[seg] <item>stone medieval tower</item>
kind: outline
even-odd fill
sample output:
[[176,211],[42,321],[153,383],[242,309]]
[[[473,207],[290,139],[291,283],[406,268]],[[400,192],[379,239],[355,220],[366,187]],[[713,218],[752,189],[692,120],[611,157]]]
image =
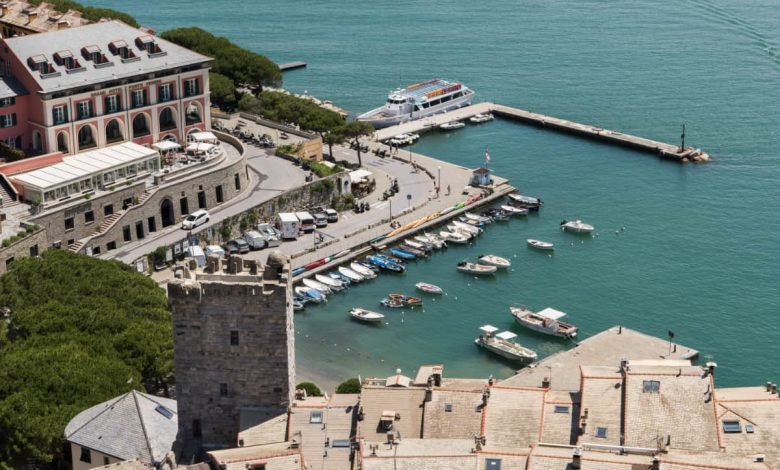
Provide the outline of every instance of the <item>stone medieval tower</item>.
[[295,367],[290,263],[288,258],[279,252],[270,254],[266,268],[260,272],[256,262],[245,262],[235,256],[228,261],[228,273],[223,273],[219,258],[210,258],[205,274],[187,272],[167,285],[172,314],[179,422],[178,443],[188,449],[236,446],[239,431],[286,412],[293,400]]

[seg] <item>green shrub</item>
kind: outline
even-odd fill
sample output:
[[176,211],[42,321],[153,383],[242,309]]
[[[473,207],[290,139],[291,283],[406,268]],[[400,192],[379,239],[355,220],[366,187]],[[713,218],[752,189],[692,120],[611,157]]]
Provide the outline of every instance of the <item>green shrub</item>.
[[250,95],[244,95],[239,102],[239,110],[259,115],[274,121],[295,123],[305,130],[318,133],[322,136],[326,133],[337,129],[345,123],[341,115],[333,111],[322,108],[310,100],[289,95],[285,93],[270,91],[263,91],[257,97]]
[[322,392],[317,385],[311,382],[303,382],[296,385],[296,390],[302,389],[306,391],[307,396],[319,397],[323,396]]
[[360,393],[362,387],[360,381],[356,378],[351,378],[338,385],[336,389],[336,393],[349,394]]

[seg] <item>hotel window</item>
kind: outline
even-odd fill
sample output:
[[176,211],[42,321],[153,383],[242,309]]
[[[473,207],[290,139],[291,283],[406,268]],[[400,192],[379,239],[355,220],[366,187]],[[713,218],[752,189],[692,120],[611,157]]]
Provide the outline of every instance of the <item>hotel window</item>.
[[75,221],[74,217],[71,216],[71,217],[65,219],[65,230],[71,230],[75,228]]
[[193,96],[199,94],[198,83],[198,79],[189,79],[184,82],[185,88],[185,97]]
[[0,127],[5,128],[11,127],[17,125],[17,120],[16,113],[0,115]]
[[238,346],[239,344],[239,331],[237,330],[231,330],[230,333],[230,345],[233,346]]
[[159,85],[158,101],[162,102],[171,101],[172,97],[171,89],[172,87],[170,83],[166,84]]
[[91,454],[90,449],[89,449],[85,447],[81,447],[81,451],[80,460],[81,462],[90,463],[91,463]]
[[220,396],[223,397],[227,397],[228,395],[228,385],[225,383],[221,383],[220,386]]
[[0,107],[6,107],[11,106],[15,104],[15,97],[8,97],[10,98],[6,98],[0,99]]
[[105,96],[104,114],[108,114],[113,113],[120,111],[119,104],[118,96],[116,95]]
[[85,224],[93,223],[95,219],[94,215],[94,211],[88,211],[84,213],[85,220]]
[[53,108],[52,112],[54,124],[62,124],[67,122],[67,106],[58,106]]
[[77,111],[78,119],[87,119],[92,117],[92,105],[91,101],[84,101],[77,103]]
[[135,108],[142,107],[146,105],[146,90],[137,90],[132,92],[133,107]]

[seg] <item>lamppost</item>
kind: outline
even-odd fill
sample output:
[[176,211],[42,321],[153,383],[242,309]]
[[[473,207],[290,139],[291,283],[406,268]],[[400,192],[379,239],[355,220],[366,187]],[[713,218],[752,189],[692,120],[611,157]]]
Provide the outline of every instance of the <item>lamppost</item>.
[[389,206],[390,219],[392,222],[392,199],[390,198],[388,198]]
[[437,193],[437,197],[438,197],[441,187],[441,166],[438,166],[438,174]]

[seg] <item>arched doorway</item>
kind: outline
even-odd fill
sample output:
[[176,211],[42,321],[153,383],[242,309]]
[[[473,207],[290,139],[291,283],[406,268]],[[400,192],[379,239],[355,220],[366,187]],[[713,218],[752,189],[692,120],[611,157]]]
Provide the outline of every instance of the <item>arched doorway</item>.
[[78,132],[78,146],[79,150],[95,147],[97,144],[95,138],[94,132],[91,126],[85,125],[80,128]]
[[64,153],[68,153],[68,137],[66,133],[65,132],[61,132],[57,134],[57,150],[60,152]]
[[171,107],[165,107],[160,113],[159,117],[159,121],[160,131],[166,131],[174,129],[177,127],[173,111]]
[[161,203],[161,215],[162,227],[167,227],[175,224],[175,218],[173,205],[170,199],[166,198]]
[[124,140],[119,122],[117,119],[111,119],[106,126],[105,130],[107,143],[112,143]]
[[200,104],[197,102],[193,102],[188,105],[185,115],[186,123],[188,125],[199,123],[203,122],[202,121],[202,114]]
[[41,134],[39,131],[35,130],[32,133],[32,148],[35,153],[40,153],[43,151],[42,146],[42,141]]
[[148,135],[150,134],[150,130],[148,118],[145,114],[137,114],[133,119],[132,123],[133,137],[135,138]]

